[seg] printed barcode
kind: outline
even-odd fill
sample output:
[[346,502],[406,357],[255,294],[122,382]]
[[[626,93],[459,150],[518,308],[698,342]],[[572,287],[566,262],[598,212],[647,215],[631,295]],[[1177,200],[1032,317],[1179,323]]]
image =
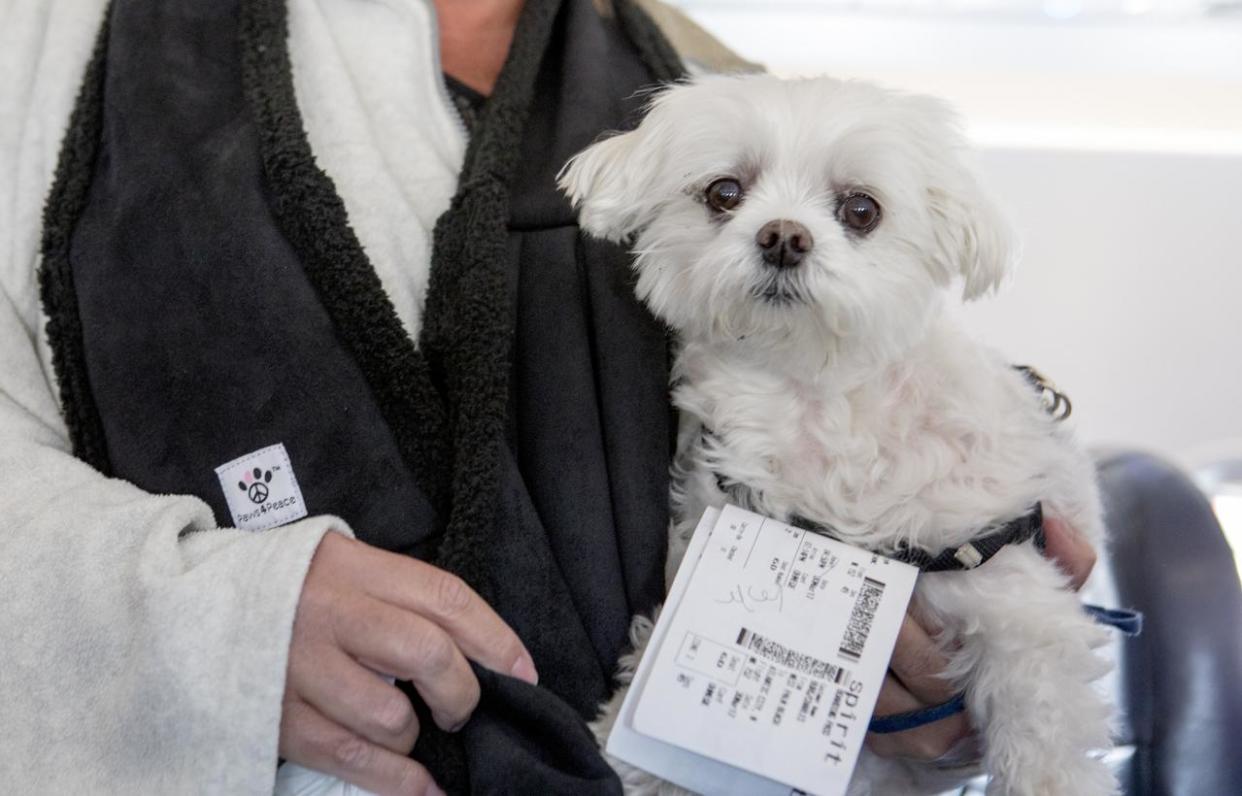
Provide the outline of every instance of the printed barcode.
[[794,651],[780,644],[742,627],[736,643],[770,661],[810,676],[828,680],[839,684],[847,677],[848,671],[839,666],[820,660],[812,656]]
[[885,588],[885,583],[865,576],[864,582],[857,595],[839,650],[840,654],[855,661],[860,659]]

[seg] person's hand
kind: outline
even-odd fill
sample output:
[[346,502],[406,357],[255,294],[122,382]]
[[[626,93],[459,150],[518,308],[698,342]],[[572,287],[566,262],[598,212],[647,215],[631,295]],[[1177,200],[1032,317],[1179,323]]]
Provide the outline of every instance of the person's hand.
[[479,699],[479,685],[466,659],[535,684],[537,677],[532,658],[514,632],[460,578],[412,558],[383,551],[330,532],[319,545],[307,575],[295,616],[280,727],[279,752],[282,757],[380,794],[442,794],[427,770],[408,757],[420,731],[417,717],[407,696],[376,673],[411,681],[431,711],[436,724],[447,731],[459,729],[470,716]]
[[[883,716],[917,710],[943,703],[955,697],[955,689],[941,675],[947,668],[948,662],[930,638],[936,630],[914,615],[907,614],[899,632],[888,674],[877,699],[875,716]],[[880,756],[928,761],[965,762],[957,760],[960,751],[969,760],[974,748],[970,718],[964,712],[908,731],[882,735],[868,734],[867,745]],[[1055,560],[1077,590],[1085,582],[1096,562],[1096,555],[1090,544],[1068,525],[1056,517],[1045,516],[1046,555]]]

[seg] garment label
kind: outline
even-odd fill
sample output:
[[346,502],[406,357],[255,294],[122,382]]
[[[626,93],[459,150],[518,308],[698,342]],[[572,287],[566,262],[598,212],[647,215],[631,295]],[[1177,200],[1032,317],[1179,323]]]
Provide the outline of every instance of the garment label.
[[698,526],[608,742],[608,753],[682,786],[704,793],[788,794],[792,790],[824,796],[845,794],[918,572],[916,568],[729,505],[717,514],[710,509]]
[[215,468],[236,528],[248,530],[261,530],[285,524],[306,517],[308,512],[284,445],[279,443],[242,456]]

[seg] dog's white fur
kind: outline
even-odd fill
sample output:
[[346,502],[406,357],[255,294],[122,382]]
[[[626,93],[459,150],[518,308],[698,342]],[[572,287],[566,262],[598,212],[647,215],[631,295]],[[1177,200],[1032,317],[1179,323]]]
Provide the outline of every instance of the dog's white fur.
[[[776,518],[805,517],[830,526],[845,540],[884,553],[906,544],[938,552],[959,545],[1040,502],[1098,545],[1104,531],[1091,463],[1064,427],[1050,419],[1033,388],[998,355],[968,338],[944,311],[949,287],[959,283],[966,300],[988,293],[1004,279],[1013,258],[1010,232],[971,176],[955,116],[937,100],[887,91],[861,82],[712,76],[676,86],[658,95],[637,130],[598,142],[568,163],[560,179],[589,234],[634,245],[638,295],[680,338],[672,391],[684,422],[674,473],[673,516],[668,563],[669,582],[702,509],[725,502],[715,474],[746,486],[752,509]],[[970,714],[982,733],[991,793],[1038,796],[1114,793],[1115,780],[1093,752],[1110,744],[1110,708],[1090,684],[1108,667],[1094,652],[1105,635],[1085,614],[1058,568],[1028,543],[1005,548],[978,570],[921,575],[916,592],[917,608],[945,628],[938,640],[952,664],[946,675],[966,692]],[[814,246],[800,266],[780,271],[764,264],[754,238],[762,224],[781,219],[799,222],[814,236]],[[905,767],[865,754],[850,793],[919,792]],[[879,225],[866,236],[847,230],[835,213],[840,197],[858,189],[873,196],[883,209]],[[716,214],[703,202],[705,187],[720,177],[737,178],[745,196],[734,210]],[[672,793],[678,790],[616,760],[629,793]],[[633,627],[637,651],[624,662],[620,679],[627,682],[651,625],[640,617]],[[602,740],[612,725],[621,693],[595,725]]]

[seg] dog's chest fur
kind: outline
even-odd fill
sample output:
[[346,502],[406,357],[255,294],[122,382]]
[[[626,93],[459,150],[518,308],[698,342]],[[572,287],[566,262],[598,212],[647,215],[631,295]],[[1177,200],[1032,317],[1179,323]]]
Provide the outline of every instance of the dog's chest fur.
[[675,402],[700,427],[684,439],[678,468],[683,484],[684,516],[695,515],[704,506],[720,502],[722,485],[728,498],[748,503],[756,511],[780,518],[801,517],[834,527],[837,533],[873,549],[887,551],[902,542],[932,549],[958,544],[985,526],[1023,513],[1045,493],[1050,465],[1063,456],[1063,441],[1020,375],[946,322],[937,326],[925,340],[886,365],[829,368],[814,380],[774,368],[770,361],[706,346],[687,345],[680,354]]

